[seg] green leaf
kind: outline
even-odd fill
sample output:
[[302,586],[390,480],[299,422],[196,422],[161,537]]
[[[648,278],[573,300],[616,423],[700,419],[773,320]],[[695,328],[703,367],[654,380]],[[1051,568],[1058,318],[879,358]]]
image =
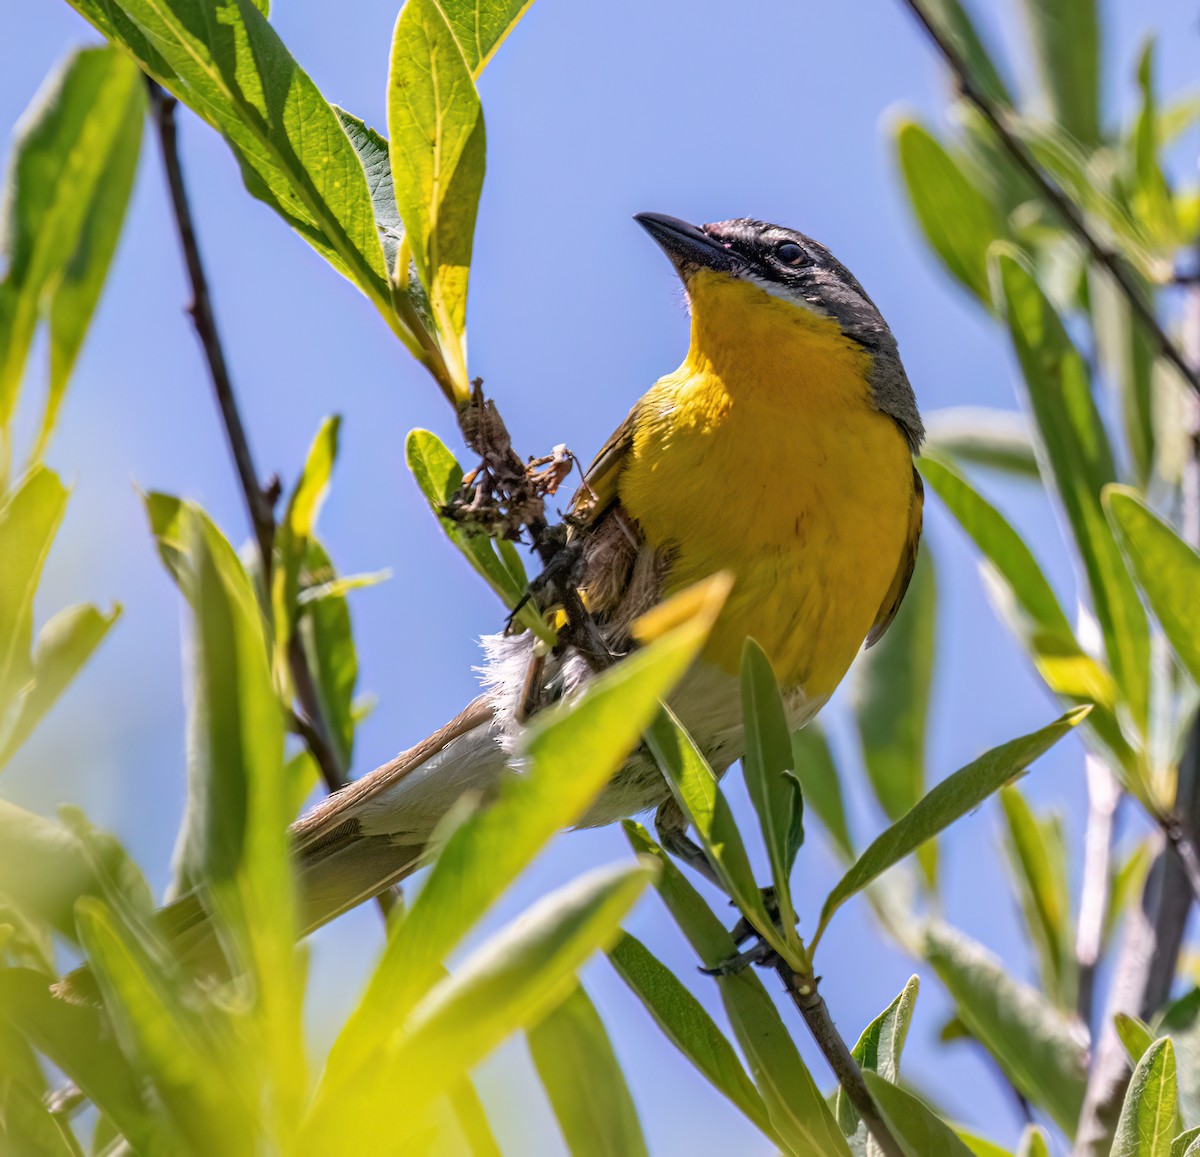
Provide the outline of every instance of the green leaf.
[[[504,551],[504,545],[478,533],[472,533],[454,521],[442,516],[442,511],[462,484],[462,470],[446,446],[430,431],[418,429],[409,433],[405,445],[406,461],[420,489],[438,518],[444,532],[510,610],[519,604],[527,593],[528,585],[524,571],[515,555]],[[526,602],[516,620],[550,645],[555,645],[556,635],[535,608]]]
[[915,1096],[873,1072],[865,1071],[863,1075],[869,1091],[886,1124],[897,1140],[905,1157],[970,1157],[970,1151],[949,1126],[940,1120],[933,1111]]
[[1017,1157],[1051,1157],[1051,1151],[1047,1137],[1043,1129],[1034,1125],[1027,1125],[1022,1134],[1018,1149]]
[[404,234],[404,225],[397,208],[387,138],[344,109],[334,105],[333,107],[363,166],[374,209],[374,215],[384,254],[386,267],[396,281],[403,283],[408,272],[396,269],[397,256]]
[[1194,1127],[1183,1132],[1173,1139],[1170,1150],[1169,1157],[1184,1157],[1193,1150],[1193,1144],[1200,1139],[1200,1127]]
[[[357,721],[354,702],[358,678],[358,662],[349,607],[344,592],[335,589],[338,583],[332,563],[318,539],[309,538],[304,567],[306,580],[320,585],[305,587],[297,600],[303,610],[299,625],[299,638],[314,678],[316,695],[342,770],[351,767]],[[327,591],[320,599],[309,600],[304,597],[310,591],[323,588]]]
[[597,948],[604,948],[618,933],[618,925],[656,873],[653,865],[637,864],[595,869],[539,901],[477,950],[453,975],[437,984],[407,1015],[385,1022],[369,1063],[353,1083],[334,1092],[326,1079],[301,1133],[305,1153],[320,1154],[346,1150],[373,1152],[402,1143],[406,1123],[374,1110],[391,1089],[403,1088],[409,1108],[429,1104],[513,1032],[536,1024],[558,1004],[575,984],[575,972]]
[[97,1009],[68,1004],[52,997],[45,975],[22,969],[0,969],[0,1015],[69,1078],[116,1126],[137,1150],[152,1151],[159,1131],[153,1115],[146,1103],[138,1077],[114,1041],[110,1030]]
[[694,828],[708,860],[730,897],[767,943],[796,967],[801,967],[801,950],[793,923],[778,927],[767,912],[743,841],[730,807],[718,784],[717,776],[695,743],[669,708],[664,705],[658,717],[646,731],[645,742],[670,786],[672,793],[684,816]]
[[494,55],[497,49],[531,5],[533,0],[439,0],[440,7],[459,44],[467,65],[473,76],[477,78]]
[[[850,1151],[831,1111],[803,1061],[769,994],[751,968],[715,978],[725,1011],[766,1108],[777,1139],[783,1150],[801,1157],[850,1157]],[[713,969],[731,958],[738,951],[729,932],[666,854],[637,823],[626,821],[623,828],[635,852],[654,856],[663,866],[655,887],[705,968]]]
[[0,767],[7,763],[74,679],[121,613],[118,605],[106,615],[89,603],[68,608],[54,615],[39,631],[32,658],[33,681],[25,688],[16,711],[0,733]]
[[813,721],[791,735],[794,764],[807,809],[818,816],[834,843],[836,850],[843,859],[852,860],[855,855],[842,797],[840,776],[825,736],[818,722]]
[[988,408],[963,406],[937,410],[926,417],[927,438],[923,450],[959,462],[991,468],[1021,478],[1040,479],[1040,473],[1028,425],[1023,415],[1014,412]]
[[1000,799],[1005,819],[1005,848],[1031,941],[1037,951],[1042,971],[1043,989],[1061,1009],[1075,1009],[1077,976],[1074,952],[1074,931],[1067,875],[1067,850],[1061,821],[1055,816],[1042,819],[1035,815],[1016,786],[1001,788]]
[[[0,428],[7,428],[14,412],[23,371],[40,313],[48,308],[52,317],[50,404],[56,408],[116,243],[135,165],[144,97],[139,71],[119,52],[105,48],[80,50],[67,57],[44,85],[20,123],[6,185],[3,232],[7,271],[0,285]],[[6,481],[10,463],[0,463],[0,481]]]
[[758,816],[772,872],[781,923],[785,929],[794,927],[795,917],[790,888],[791,871],[803,840],[803,801],[795,767],[788,724],[776,676],[765,652],[753,639],[747,638],[743,648],[741,664],[741,693],[746,745],[743,761],[744,776],[749,796]]
[[1114,713],[1115,688],[1112,675],[1082,650],[1055,594],[1024,540],[992,505],[950,464],[929,454],[919,460],[920,473],[982,553],[994,603],[1027,650],[1039,673],[1050,689],[1071,703],[1096,705],[1088,719],[1088,731],[1124,771],[1126,783],[1136,784],[1140,769],[1138,758],[1124,739]]
[[336,113],[291,55],[266,17],[248,0],[73,0],[72,4],[109,39],[124,46],[151,75],[225,137],[238,160],[247,190],[275,210],[338,270],[355,282],[417,358],[426,358],[415,335],[397,319],[392,303],[386,266],[362,164]]
[[1117,478],[1103,422],[1095,405],[1087,365],[1070,340],[1058,316],[1032,276],[1015,258],[1001,253],[996,260],[1010,329],[1025,380],[1027,401],[1034,416],[1058,494],[1071,524],[1120,696],[1143,734],[1148,726],[1150,633],[1143,608],[1101,507],[1101,490]]
[[572,1157],[615,1157],[626,1154],[636,1157],[647,1152],[638,1117],[622,1071],[600,1017],[583,988],[577,985],[561,1002],[527,1031],[530,1053]]
[[[898,1083],[900,1059],[911,1023],[919,990],[919,978],[914,974],[891,1004],[864,1029],[851,1053],[861,1069],[878,1073],[883,1079],[894,1084]],[[855,1152],[871,1153],[875,1147],[865,1126],[840,1084],[835,1095],[834,1112],[843,1134],[852,1139],[851,1144]]]
[[4,1126],[0,1138],[6,1152],[28,1157],[83,1157],[83,1152],[68,1120],[59,1115],[52,1114],[43,1097],[17,1079],[6,1080],[0,1095],[0,1102],[4,1115]]
[[65,512],[68,492],[54,473],[42,467],[34,467],[0,505],[0,557],[5,561],[0,568],[0,718],[35,674],[30,653],[33,630],[33,604],[44,563]]
[[987,197],[974,183],[962,166],[928,130],[913,121],[902,121],[894,131],[900,172],[912,209],[927,240],[951,274],[979,300],[990,308],[988,250],[992,242],[1007,235],[1004,221]]
[[[925,792],[925,739],[936,642],[937,579],[928,546],[921,550],[904,601],[888,633],[860,658],[855,711],[866,769],[877,799],[890,821],[896,821],[919,801]],[[929,885],[936,888],[936,845],[931,842],[918,856]]]
[[1101,143],[1100,95],[1100,27],[1095,0],[1024,0],[1024,5],[1035,62],[1053,119],[1085,147]]
[[462,406],[469,398],[465,344],[466,300],[475,221],[485,164],[485,135],[482,109],[467,60],[436,0],[407,0],[397,21],[392,46],[388,93],[389,145],[396,203],[407,228],[406,236],[420,280],[427,293],[453,390],[452,400]]
[[812,953],[835,911],[849,898],[920,845],[981,804],[986,798],[1020,773],[1078,724],[1087,714],[1087,708],[1076,708],[1046,727],[992,749],[938,784],[908,813],[884,832],[866,849],[825,900],[817,929],[809,944]]
[[119,922],[110,909],[100,901],[85,897],[77,907],[79,934],[122,1050],[160,1096],[167,1120],[188,1142],[187,1147],[202,1152],[237,1151],[238,1138],[253,1134],[248,1107],[236,1092],[235,1077],[215,1043],[215,1008],[208,1009],[209,1022],[200,1011],[188,1007],[180,1000],[167,959],[150,955],[143,943]]
[[700,1003],[674,974],[637,939],[628,933],[623,934],[608,951],[609,960],[623,980],[638,997],[667,1037],[694,1066],[768,1137],[778,1143],[761,1097],[747,1075],[732,1046]]
[[471,1157],[501,1157],[501,1152],[493,1134],[482,1103],[470,1079],[463,1079],[447,1095],[458,1126],[469,1147]]
[[299,613],[298,602],[301,570],[307,558],[308,544],[315,534],[316,523],[327,493],[338,450],[340,416],[334,415],[324,420],[310,446],[303,469],[291,494],[277,532],[276,549],[278,559],[273,576],[273,600],[277,648],[281,647],[286,667],[286,650]]
[[323,1085],[326,1097],[334,1098],[358,1081],[361,1070],[369,1067],[381,1025],[397,1024],[440,976],[443,959],[556,832],[577,823],[637,742],[660,702],[688,668],[706,638],[727,587],[709,583],[709,596],[684,623],[591,681],[579,698],[539,714],[527,731],[522,753],[524,773],[504,779],[493,804],[467,818],[448,838],[427,881],[390,936],[385,953],[359,1005],[346,1024],[330,1056]]
[[1179,1111],[1186,1124],[1200,1123],[1200,989],[1194,988],[1170,1003],[1156,1019],[1154,1032],[1170,1035],[1177,1059],[1178,1075],[1178,1101]]
[[1164,1037],[1154,1043],[1138,1063],[1127,1090],[1115,1133],[1110,1157],[1170,1157],[1173,1139],[1179,1132],[1176,1084],[1176,1061],[1172,1042]]
[[1154,1043],[1154,1035],[1149,1026],[1138,1017],[1119,1012],[1114,1017],[1114,1024],[1118,1037],[1132,1065],[1136,1066]]
[[1084,1046],[1073,1018],[1056,1010],[1035,990],[1016,981],[1002,963],[966,935],[937,921],[926,927],[924,953],[954,1000],[959,1016],[975,1038],[982,1043],[1012,1082],[1031,1102],[1044,1108],[1053,1120],[1070,1135],[1075,1128],[1083,1102],[1087,1071]]
[[1104,505],[1117,538],[1141,589],[1182,665],[1196,683],[1200,685],[1200,555],[1170,526],[1149,509],[1138,493],[1126,487],[1110,486],[1103,492]]

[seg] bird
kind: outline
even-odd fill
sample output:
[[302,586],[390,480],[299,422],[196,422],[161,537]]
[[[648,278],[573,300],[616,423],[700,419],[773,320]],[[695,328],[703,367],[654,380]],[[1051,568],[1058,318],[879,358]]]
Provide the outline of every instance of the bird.
[[[889,326],[860,283],[824,246],[796,230],[746,218],[697,226],[659,213],[634,217],[665,253],[682,283],[690,312],[690,344],[682,365],[645,393],[597,454],[568,510],[568,545],[578,553],[579,591],[610,653],[628,652],[634,620],[665,598],[720,571],[732,577],[732,588],[702,653],[669,702],[719,775],[744,752],[737,665],[747,636],[761,644],[777,675],[791,728],[809,723],[835,690],[862,646],[876,643],[894,619],[913,573],[922,530],[923,488],[914,461],[925,435],[917,403]],[[319,802],[291,827],[305,934],[413,873],[427,858],[430,835],[458,800],[469,794],[484,800],[512,770],[524,723],[543,705],[577,695],[593,671],[583,655],[568,645],[544,657],[529,632],[484,638],[483,692],[450,722],[390,762]],[[633,753],[579,823],[594,827],[661,807],[670,800],[666,782],[644,746]]]

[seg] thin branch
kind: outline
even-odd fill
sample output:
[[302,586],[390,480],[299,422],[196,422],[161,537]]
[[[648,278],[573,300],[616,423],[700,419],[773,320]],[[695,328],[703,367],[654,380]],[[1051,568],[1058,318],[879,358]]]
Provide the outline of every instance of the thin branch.
[[1121,795],[1119,784],[1108,768],[1090,752],[1086,757],[1088,798],[1083,875],[1078,914],[1075,953],[1078,969],[1076,1010],[1081,1023],[1090,1029],[1093,1019],[1095,979],[1101,953],[1104,926],[1107,916],[1114,832],[1114,818]]
[[[264,586],[270,589],[275,529],[274,508],[279,496],[279,479],[273,478],[264,486],[256,469],[215,318],[210,288],[200,251],[180,157],[176,119],[177,99],[147,77],[152,112],[160,143],[175,223],[193,297],[187,308],[199,340],[258,549]],[[332,793],[347,785],[348,775],[334,744],[318,697],[315,680],[299,638],[294,636],[289,647],[288,661],[301,711],[295,713],[296,728],[317,764],[327,790]],[[389,891],[378,899],[386,916],[393,897]]]
[[827,1006],[819,991],[817,977],[794,972],[783,960],[776,957],[774,966],[788,993],[841,1086],[866,1126],[880,1151],[887,1157],[904,1157],[904,1152],[880,1114],[866,1085],[860,1068],[832,1019]]
[[963,56],[927,12],[925,0],[903,0],[922,26],[954,74],[960,92],[980,113],[1012,160],[1033,183],[1096,262],[1106,270],[1116,283],[1137,319],[1154,342],[1163,358],[1173,366],[1196,393],[1200,395],[1200,375],[1167,333],[1119,255],[1108,248],[1092,232],[1078,207],[1041,167],[1027,146],[1010,128],[1003,113],[978,87]]

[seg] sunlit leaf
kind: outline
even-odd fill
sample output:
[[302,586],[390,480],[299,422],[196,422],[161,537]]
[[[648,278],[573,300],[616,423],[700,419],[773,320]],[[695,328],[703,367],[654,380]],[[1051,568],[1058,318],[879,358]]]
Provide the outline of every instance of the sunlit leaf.
[[985,799],[1022,772],[1036,759],[1076,726],[1087,714],[1087,708],[1077,708],[1046,727],[992,749],[938,784],[907,814],[878,837],[860,856],[825,900],[817,929],[808,946],[813,951],[834,913],[848,899],[893,865],[962,816],[975,809]]
[[1027,421],[1018,412],[967,406],[936,410],[925,418],[927,434],[924,450],[963,463],[993,468],[1018,477],[1038,479],[1040,474]]
[[619,1153],[634,1157],[648,1153],[634,1104],[605,1028],[593,1004],[582,987],[577,985],[566,997],[527,1032],[530,1053],[572,1157],[614,1157]]
[[1100,139],[1100,24],[1095,0],[1023,0],[1036,66],[1053,118],[1084,146],[1096,145]]
[[500,45],[531,5],[533,0],[439,0],[440,6],[461,48],[467,65],[476,78],[493,56]]
[[482,109],[468,64],[443,11],[434,0],[407,0],[397,21],[392,44],[388,94],[389,145],[395,196],[417,272],[428,296],[457,405],[465,404],[469,397],[465,345],[465,321],[468,281],[476,213],[485,166],[485,133]]
[[1131,1063],[1136,1066],[1143,1056],[1154,1043],[1154,1036],[1149,1026],[1138,1017],[1119,1012],[1114,1017],[1114,1025],[1119,1039]]
[[971,1157],[970,1151],[949,1126],[942,1122],[934,1112],[913,1094],[888,1081],[877,1073],[866,1071],[863,1076],[868,1089],[885,1122],[895,1137],[906,1157]]

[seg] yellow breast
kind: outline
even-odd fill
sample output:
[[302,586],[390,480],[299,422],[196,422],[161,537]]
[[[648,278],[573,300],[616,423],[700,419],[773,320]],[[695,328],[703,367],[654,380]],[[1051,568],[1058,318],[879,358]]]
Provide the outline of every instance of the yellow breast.
[[750,634],[765,647],[784,688],[801,687],[809,698],[828,696],[841,680],[871,627],[899,565],[905,542],[913,493],[911,455],[896,422],[872,408],[869,384],[870,354],[842,335],[838,324],[771,296],[748,282],[702,273],[691,279],[692,339],[688,357],[678,371],[658,382],[640,403],[632,455],[621,475],[619,498],[652,544],[672,557],[667,586],[673,591],[722,569],[734,572],[734,589],[708,645],[707,658],[729,671],[737,670],[743,639]]

